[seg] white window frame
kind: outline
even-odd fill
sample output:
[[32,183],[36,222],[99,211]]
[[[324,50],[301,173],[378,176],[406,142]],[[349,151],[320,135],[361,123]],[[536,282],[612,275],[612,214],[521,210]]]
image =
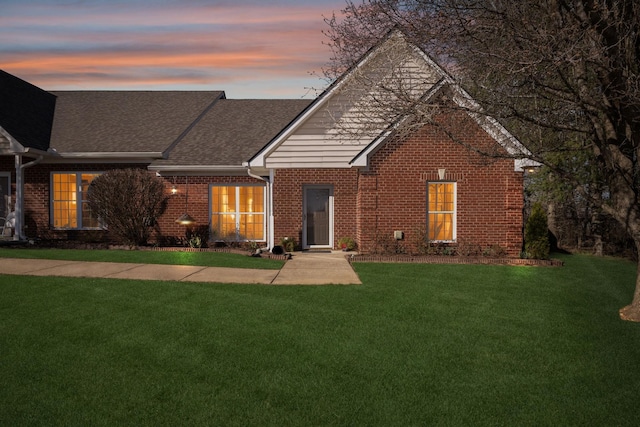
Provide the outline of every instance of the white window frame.
[[[100,220],[97,221],[102,225],[96,227],[83,227],[82,222],[83,206],[86,202],[82,189],[82,174],[100,175],[104,172],[98,171],[55,171],[50,173],[50,226],[56,230],[101,230],[105,228]],[[55,227],[54,190],[54,175],[58,174],[65,175],[70,175],[72,174],[76,176],[76,219],[78,226],[74,227]]]
[[[429,242],[440,243],[455,243],[457,240],[457,182],[453,181],[428,181],[426,187],[426,226],[427,238]],[[432,184],[453,184],[453,211],[437,211],[431,212],[429,209],[429,186]],[[448,213],[452,214],[452,240],[430,240],[430,232],[429,215],[432,213],[441,213],[445,214]]]
[[[266,185],[247,183],[213,183],[209,185],[209,191],[208,195],[209,199],[209,215],[211,232],[213,232],[213,215],[224,214],[228,215],[231,214],[235,215],[235,219],[236,241],[241,242],[253,241],[258,242],[266,242],[267,238],[267,189]],[[243,212],[239,211],[240,203],[240,187],[257,187],[262,188],[263,194],[263,212]],[[235,211],[231,212],[223,212],[213,211],[212,201],[211,197],[213,187],[235,187],[235,200],[236,202]],[[263,219],[262,235],[262,239],[240,239],[240,217],[243,215],[250,215],[262,215]]]

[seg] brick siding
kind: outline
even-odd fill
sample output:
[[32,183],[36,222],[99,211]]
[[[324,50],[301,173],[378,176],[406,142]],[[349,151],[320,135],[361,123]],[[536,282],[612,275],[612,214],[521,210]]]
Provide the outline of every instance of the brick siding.
[[[51,227],[50,214],[51,203],[50,192],[50,177],[52,172],[104,172],[118,168],[146,168],[148,165],[132,164],[39,164],[25,169],[24,211],[25,215],[25,234],[31,238],[82,240],[109,240],[108,233],[97,230],[58,230]],[[265,184],[263,182],[248,176],[188,176],[188,200],[187,196],[187,180],[185,176],[167,176],[159,178],[163,180],[167,204],[162,216],[158,219],[152,241],[166,240],[171,241],[180,241],[186,237],[186,227],[174,222],[186,211],[197,221],[198,226],[209,226],[209,185],[215,183],[228,184],[251,183]],[[12,203],[15,203],[15,169],[12,157],[2,157],[1,170],[12,172]],[[172,195],[171,189],[175,185],[178,191]]]
[[[380,148],[371,158],[368,170],[342,169],[289,169],[277,171],[274,189],[276,242],[280,237],[293,235],[301,239],[302,232],[303,186],[307,184],[330,184],[334,186],[334,229],[335,243],[342,236],[354,237],[363,253],[379,250],[381,244],[406,253],[419,252],[419,241],[424,241],[427,211],[426,203],[427,181],[439,181],[438,169],[446,169],[445,181],[457,183],[457,242],[455,246],[465,245],[484,249],[500,247],[511,257],[519,256],[522,246],[523,196],[523,173],[514,171],[514,160],[487,157],[465,147],[466,144],[488,151],[500,152],[495,141],[464,113],[438,118],[439,126],[426,126],[406,139],[390,141]],[[403,231],[404,239],[396,242],[393,237],[394,231]],[[452,134],[450,129],[455,129],[457,134]]]
[[[438,169],[446,169],[445,181],[457,182],[457,245],[476,245],[484,249],[497,244],[513,257],[518,256],[522,248],[523,198],[523,177],[521,172],[515,172],[513,160],[487,157],[466,148],[464,144],[489,150],[496,147],[495,141],[463,113],[438,118],[439,126],[426,126],[406,139],[389,141],[371,156],[368,170],[348,169],[282,169],[276,171],[274,185],[274,234],[276,245],[284,237],[295,237],[301,244],[303,221],[303,189],[305,185],[331,185],[334,193],[334,248],[341,237],[353,237],[363,253],[373,252],[382,241],[393,243],[393,231],[404,232],[404,239],[396,243],[399,250],[415,254],[426,225],[426,201],[427,181],[438,181]],[[28,237],[75,239],[85,236],[100,237],[100,232],[53,230],[50,225],[50,175],[52,171],[82,172],[103,171],[126,167],[146,167],[146,165],[100,164],[39,164],[25,170],[25,231]],[[187,179],[183,176],[168,176],[163,178],[167,200],[166,210],[158,221],[154,239],[168,238],[180,240],[185,237],[185,227],[174,222],[185,210]],[[202,226],[209,226],[209,184],[265,183],[248,176],[189,176],[188,181],[188,213]],[[0,169],[11,172],[13,202],[15,200],[15,169],[12,157],[4,156],[0,158]],[[176,195],[170,193],[174,184],[178,190]]]
[[307,185],[329,185],[333,187],[334,203],[334,239],[337,245],[338,238],[347,237],[356,238],[356,218],[357,214],[356,205],[358,186],[358,171],[354,169],[281,169],[276,171],[274,181],[274,221],[275,225],[274,236],[277,245],[283,237],[294,237],[298,243],[302,244],[303,210],[303,188]]

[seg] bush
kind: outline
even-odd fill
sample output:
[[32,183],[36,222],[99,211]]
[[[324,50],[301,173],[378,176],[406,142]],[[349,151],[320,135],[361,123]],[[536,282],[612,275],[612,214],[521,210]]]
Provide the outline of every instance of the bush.
[[106,172],[93,180],[89,188],[88,201],[92,211],[108,228],[110,234],[115,238],[128,245],[145,245],[152,231],[152,227],[164,209],[165,204],[164,187],[162,182],[145,170],[139,169],[120,169]]
[[208,246],[209,236],[209,225],[199,225],[201,226],[188,227],[186,231],[186,238],[188,246],[192,248],[202,248]]
[[547,217],[546,213],[540,204],[536,203],[533,207],[525,227],[525,251],[527,258],[536,259],[549,259],[550,245],[548,235],[548,230]]
[[286,252],[292,252],[296,250],[298,246],[297,242],[294,238],[290,237],[285,237],[281,239],[281,245]]
[[341,250],[352,251],[356,249],[357,245],[353,238],[349,237],[343,237],[339,239],[338,244]]

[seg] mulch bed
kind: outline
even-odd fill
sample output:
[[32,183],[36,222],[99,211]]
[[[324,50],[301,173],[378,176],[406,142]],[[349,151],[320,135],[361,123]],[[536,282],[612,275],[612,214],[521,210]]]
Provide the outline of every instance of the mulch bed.
[[[180,252],[214,252],[231,253],[249,256],[253,255],[249,251],[237,248],[224,247],[204,248],[179,247],[173,246],[162,247],[158,246],[140,246],[118,245],[107,243],[92,243],[80,242],[69,240],[41,240],[37,242],[36,247],[48,248],[71,249],[84,249],[89,250],[93,249],[130,250],[153,251]],[[285,260],[290,259],[290,254],[275,255],[269,252],[261,252],[259,257],[277,260]],[[20,242],[24,246],[29,246],[28,242]]]
[[[564,263],[559,260],[542,260],[510,258],[475,257],[432,255],[383,255],[350,253],[346,252],[345,256],[350,263],[359,262],[409,263],[440,264],[470,264],[528,266],[562,267]],[[71,241],[41,241],[37,246],[46,247],[85,249],[111,249],[132,250],[198,252],[215,252],[232,253],[250,256],[251,254],[246,250],[237,248],[223,247],[206,248],[146,246],[136,247],[103,243],[83,243]],[[269,252],[262,252],[259,256],[263,258],[286,261],[292,256],[288,253],[275,255]]]
[[[136,250],[160,251],[177,252],[207,252],[232,253],[241,255],[252,256],[249,252],[245,250],[226,247],[212,248],[202,248],[180,247],[135,247]],[[261,252],[258,257],[277,260],[286,260],[290,258],[289,254],[276,255],[269,252]],[[122,249],[126,250],[131,248],[127,246],[122,246],[110,245],[108,249]]]
[[564,263],[559,260],[545,260],[506,258],[477,257],[424,255],[426,256],[394,255],[366,255],[353,254],[345,256],[350,263],[357,262],[374,262],[397,263],[413,263],[436,264],[471,264],[529,266],[561,267]]

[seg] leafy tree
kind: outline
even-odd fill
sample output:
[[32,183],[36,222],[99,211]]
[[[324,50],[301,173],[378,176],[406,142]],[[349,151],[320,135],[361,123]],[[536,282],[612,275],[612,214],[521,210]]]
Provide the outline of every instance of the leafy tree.
[[[640,250],[640,2],[633,0],[366,0],[360,3],[348,1],[342,16],[328,19],[329,29],[325,31],[334,54],[324,73],[330,80],[354,64],[355,60],[392,28],[399,28],[411,42],[430,54],[456,78],[456,82],[471,94],[482,108],[475,105],[452,107],[468,109],[477,116],[493,117],[503,123],[531,153],[531,158],[547,166],[558,179],[577,188],[589,189],[580,196],[587,198],[621,225]],[[451,103],[417,102],[415,96],[401,96],[402,86],[384,84],[394,92],[394,97],[377,96],[381,101],[409,99],[401,108],[411,116],[413,126],[432,122],[435,113],[451,107]],[[623,319],[640,321],[640,273],[631,304],[619,311]],[[577,165],[584,173],[574,174]],[[583,159],[578,165],[573,159]]]
[[547,215],[540,203],[535,203],[533,207],[530,215],[525,226],[525,251],[528,258],[537,259],[549,259],[550,247],[548,236],[548,230]]
[[143,245],[147,243],[155,221],[163,211],[165,199],[163,183],[147,171],[140,169],[120,169],[106,172],[93,180],[90,186],[88,194],[88,201],[91,209],[107,227],[110,233],[116,238],[129,245]]
[[[608,254],[623,254],[627,256],[634,254],[633,245],[628,235],[618,222],[603,212],[600,206],[602,202],[596,203],[594,201],[607,195],[587,181],[580,185],[557,179],[554,173],[547,167],[543,166],[533,174],[527,174],[525,182],[525,209],[529,209],[535,203],[542,203],[547,212],[549,233],[555,238],[551,243],[551,249],[586,250],[591,250],[594,255],[601,256]],[[574,156],[576,175],[584,171],[584,160]],[[587,193],[591,193],[590,199],[583,196]]]

